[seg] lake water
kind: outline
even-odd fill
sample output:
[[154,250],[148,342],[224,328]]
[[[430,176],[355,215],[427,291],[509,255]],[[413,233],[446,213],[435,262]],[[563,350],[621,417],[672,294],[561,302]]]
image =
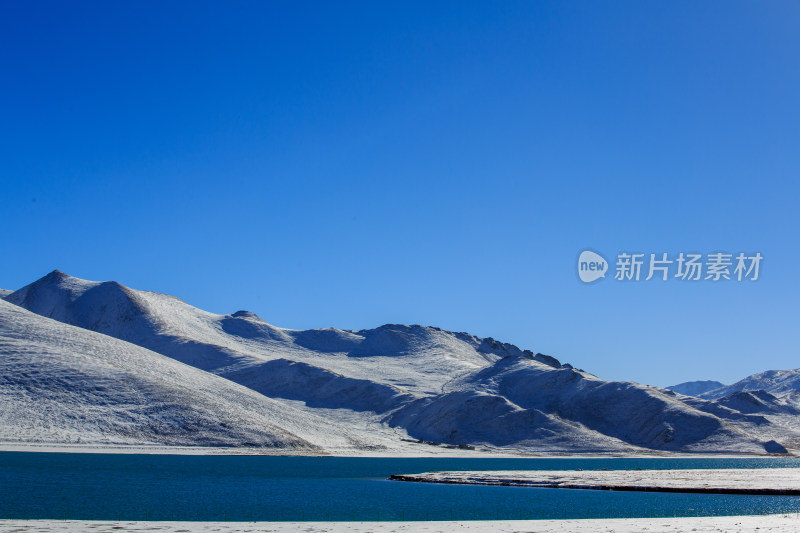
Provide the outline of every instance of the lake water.
[[800,460],[793,458],[694,459],[609,459],[379,458],[143,455],[0,452],[0,518],[24,518],[121,520],[410,520],[533,519],[696,516],[800,512],[800,497],[653,493],[451,485],[387,481],[390,474],[445,470],[556,470],[581,469],[755,468],[800,467]]

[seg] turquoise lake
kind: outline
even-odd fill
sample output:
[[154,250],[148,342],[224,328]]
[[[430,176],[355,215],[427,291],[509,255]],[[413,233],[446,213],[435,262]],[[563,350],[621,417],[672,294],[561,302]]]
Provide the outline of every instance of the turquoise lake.
[[580,469],[757,468],[800,467],[800,458],[680,459],[604,459],[382,458],[142,455],[0,452],[0,518],[26,518],[67,519],[292,521],[301,520],[413,520],[532,519],[697,516],[800,512],[800,497],[657,493],[446,485],[389,481],[388,475],[439,470],[557,470]]

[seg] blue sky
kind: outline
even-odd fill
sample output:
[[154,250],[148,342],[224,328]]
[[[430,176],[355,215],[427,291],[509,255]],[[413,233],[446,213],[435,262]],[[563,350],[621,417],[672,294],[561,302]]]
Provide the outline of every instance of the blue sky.
[[[403,3],[137,2],[5,2],[0,3],[0,243],[0,288],[17,289],[56,268],[85,279],[114,279],[131,287],[173,294],[199,307],[224,314],[244,308],[281,327],[366,329],[385,323],[419,323],[487,336],[553,355],[609,379],[628,379],[659,385],[695,379],[734,381],[758,370],[798,367],[800,184],[800,6],[795,2],[438,2]],[[759,252],[765,257],[757,282],[579,282],[576,271],[577,255],[588,247],[613,260],[617,252]]]

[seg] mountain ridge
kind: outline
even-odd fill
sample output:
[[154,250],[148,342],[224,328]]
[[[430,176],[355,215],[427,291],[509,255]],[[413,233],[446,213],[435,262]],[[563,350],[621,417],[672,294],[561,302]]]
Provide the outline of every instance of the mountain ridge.
[[800,390],[800,368],[796,369],[776,370],[770,370],[753,374],[742,379],[731,385],[715,389],[700,395],[701,398],[710,399],[717,399],[734,393],[741,392],[763,391],[777,395],[789,393]]

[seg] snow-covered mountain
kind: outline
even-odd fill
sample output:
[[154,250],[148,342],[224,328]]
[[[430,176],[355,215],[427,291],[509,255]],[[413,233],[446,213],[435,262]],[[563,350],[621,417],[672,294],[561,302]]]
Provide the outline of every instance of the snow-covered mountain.
[[[700,398],[711,400],[716,404],[734,409],[740,412],[760,415],[775,426],[785,428],[793,432],[800,431],[800,369],[789,369],[787,370],[771,370],[751,375],[731,385],[715,389],[700,395]],[[792,434],[786,434],[780,442],[793,449],[800,444]]]
[[385,325],[372,330],[346,331],[333,328],[303,331],[284,329],[270,325],[251,312],[241,311],[226,315],[218,315],[195,308],[172,296],[130,289],[115,282],[93,282],[78,279],[56,271],[8,296],[6,300],[46,317],[128,341],[193,366],[225,377],[269,396],[301,400],[317,406],[384,412],[406,401],[441,392],[445,383],[458,376],[511,355],[548,365],[561,366],[555,359],[520,350],[514,346],[495,341],[423,326]]
[[[385,325],[371,330],[349,331],[332,328],[302,331],[275,327],[246,311],[219,315],[200,310],[172,296],[130,289],[114,282],[91,282],[56,271],[7,296],[6,300],[41,316],[73,326],[70,331],[92,330],[97,338],[115,337],[122,346],[137,345],[149,358],[165,356],[184,364],[179,366],[214,380],[214,387],[245,390],[271,405],[257,410],[274,429],[291,435],[274,438],[291,446],[316,446],[327,450],[393,448],[409,445],[404,440],[419,439],[455,445],[477,445],[523,451],[670,451],[763,453],[783,450],[774,440],[800,449],[800,432],[730,406],[635,383],[605,381],[549,357],[490,339],[423,326]],[[296,413],[293,425],[272,412],[284,413],[277,406]],[[37,323],[25,329],[35,347]],[[25,357],[18,357],[8,364],[24,365]],[[9,320],[21,320],[31,314],[9,316]],[[92,398],[86,397],[86,409],[91,408]],[[319,433],[332,435],[327,442]],[[62,381],[68,389],[71,377]]]
[[723,383],[716,381],[705,380],[707,381],[696,381],[686,382],[666,387],[666,388],[683,395],[692,396],[699,396],[702,394],[713,390],[725,386]]
[[787,370],[771,370],[751,375],[731,385],[714,389],[702,394],[701,397],[708,399],[715,399],[724,397],[737,392],[760,391],[765,391],[774,395],[782,395],[795,392],[800,391],[800,369],[791,369]]

